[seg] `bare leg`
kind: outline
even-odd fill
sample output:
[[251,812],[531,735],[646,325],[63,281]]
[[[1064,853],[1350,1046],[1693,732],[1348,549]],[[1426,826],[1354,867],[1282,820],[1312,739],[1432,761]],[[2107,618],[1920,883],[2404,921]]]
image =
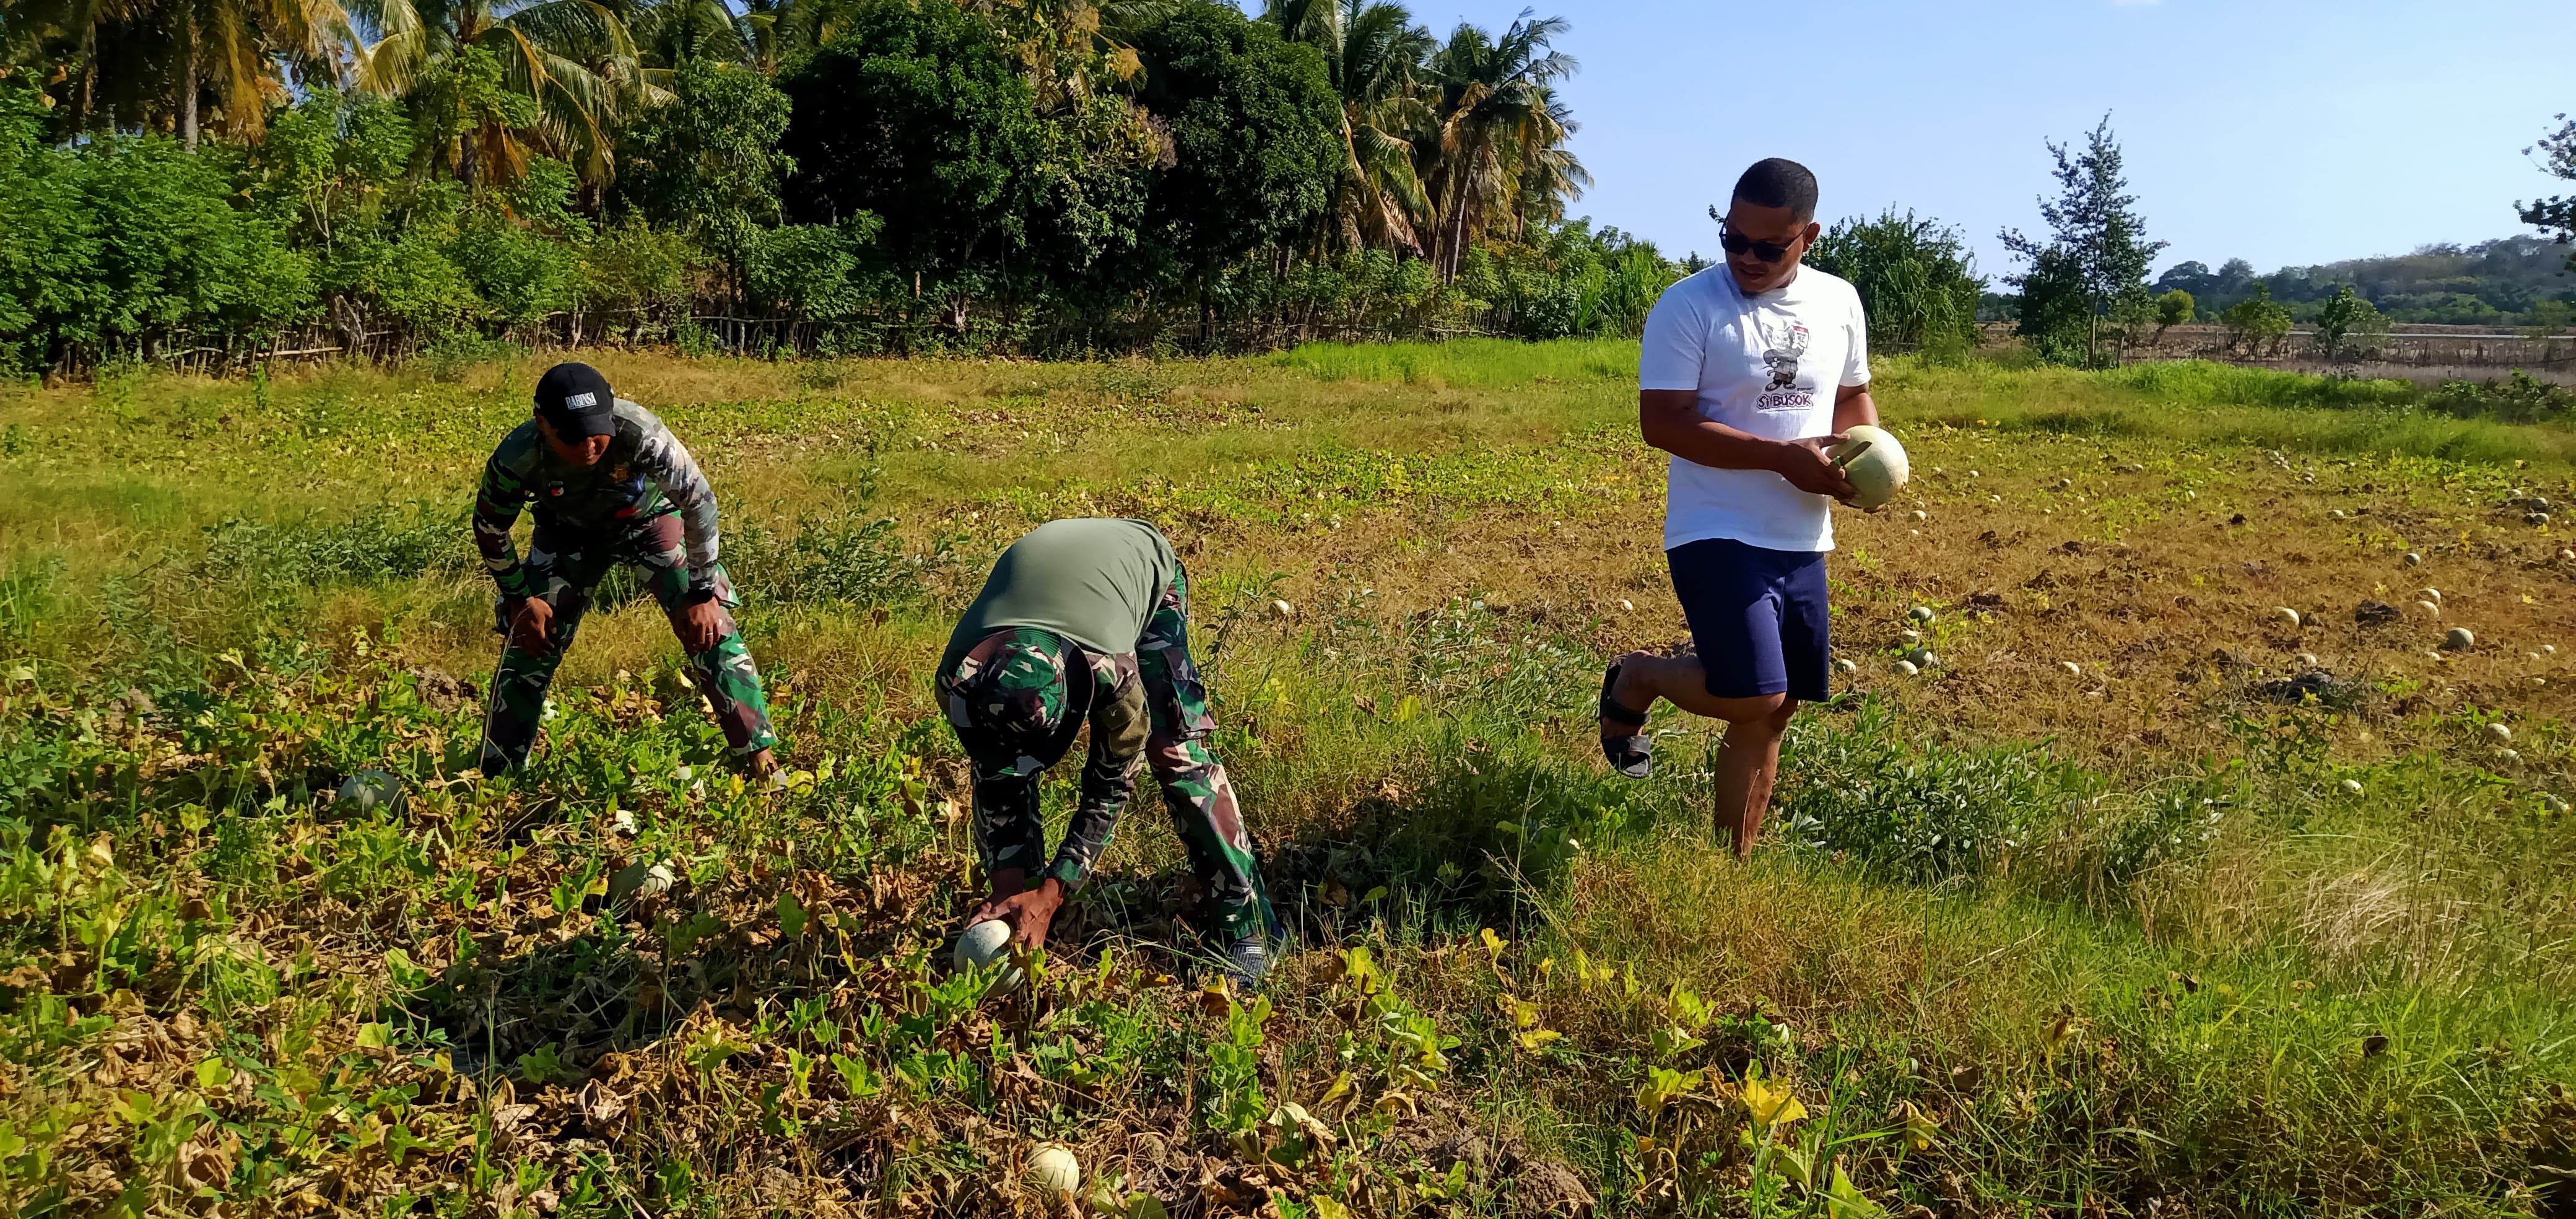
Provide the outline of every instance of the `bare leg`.
[[[1620,658],[1620,673],[1611,693],[1615,703],[1646,711],[1660,698],[1692,713],[1728,723],[1714,778],[1715,826],[1731,838],[1737,858],[1748,858],[1760,833],[1776,777],[1780,744],[1797,705],[1784,694],[1723,699],[1708,693],[1705,671],[1696,657],[1667,658],[1632,652]],[[1624,734],[1629,729],[1603,722],[1602,732]]]
[[1769,715],[1731,721],[1718,759],[1714,781],[1716,826],[1731,835],[1737,859],[1748,859],[1760,835],[1776,779],[1781,744],[1796,704],[1782,696],[1779,708]]

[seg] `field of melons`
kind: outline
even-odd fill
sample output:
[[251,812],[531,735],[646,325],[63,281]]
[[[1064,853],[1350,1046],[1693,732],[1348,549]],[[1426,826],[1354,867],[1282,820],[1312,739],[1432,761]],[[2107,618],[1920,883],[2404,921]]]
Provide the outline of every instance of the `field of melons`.
[[[1884,362],[1876,392],[1917,479],[1885,512],[1839,515],[1839,699],[1800,716],[1768,841],[1741,867],[1708,837],[1708,725],[1660,714],[1657,776],[1628,784],[1600,765],[1589,707],[1608,656],[1685,640],[1658,553],[1663,465],[1635,439],[1632,344],[1453,344],[1195,363],[759,362],[600,354],[616,386],[664,415],[709,470],[792,771],[781,789],[734,778],[650,600],[616,585],[562,669],[547,743],[523,776],[464,772],[498,639],[464,525],[475,477],[544,365],[521,357],[215,383],[119,373],[89,388],[0,390],[0,1201],[19,1214],[594,1216],[1227,1215],[2576,1214],[2576,773],[2576,565],[2557,501],[2576,501],[2576,432],[2425,414],[2409,389],[2178,363],[2096,373]],[[1257,1000],[1217,992],[1181,918],[1194,899],[1164,814],[1140,804],[1031,985],[1000,998],[943,952],[976,895],[958,753],[927,700],[928,667],[992,554],[1039,519],[1111,512],[1155,519],[1184,550],[1227,759],[1297,942]],[[1071,1196],[1042,1194],[1026,1169],[1052,1143],[1080,1165]],[[399,776],[402,796],[364,809],[330,796],[362,769]]]

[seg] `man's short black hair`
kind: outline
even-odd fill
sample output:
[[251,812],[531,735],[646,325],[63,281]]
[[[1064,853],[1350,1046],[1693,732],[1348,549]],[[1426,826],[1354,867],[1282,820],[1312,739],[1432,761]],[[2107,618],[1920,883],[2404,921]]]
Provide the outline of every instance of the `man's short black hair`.
[[1757,161],[1742,174],[1734,188],[1732,199],[1758,206],[1789,209],[1796,221],[1803,224],[1813,220],[1818,202],[1818,184],[1813,173],[1798,162],[1776,157]]

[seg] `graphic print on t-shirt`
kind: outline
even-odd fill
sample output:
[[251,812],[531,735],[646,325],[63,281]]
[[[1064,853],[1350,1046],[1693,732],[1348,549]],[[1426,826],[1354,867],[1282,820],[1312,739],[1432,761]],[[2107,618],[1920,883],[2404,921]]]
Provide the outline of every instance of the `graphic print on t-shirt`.
[[1784,336],[1774,340],[1756,317],[1756,324],[1765,342],[1763,358],[1771,373],[1768,384],[1756,402],[1756,408],[1762,410],[1794,409],[1813,404],[1813,393],[1798,384],[1800,362],[1809,345],[1810,332],[1802,322],[1793,321]]

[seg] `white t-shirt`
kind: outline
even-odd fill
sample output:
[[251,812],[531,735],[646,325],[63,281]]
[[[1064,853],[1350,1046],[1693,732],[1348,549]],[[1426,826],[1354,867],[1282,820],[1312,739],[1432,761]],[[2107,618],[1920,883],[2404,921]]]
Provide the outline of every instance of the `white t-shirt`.
[[[1832,435],[1836,388],[1868,383],[1865,316],[1857,292],[1846,280],[1806,266],[1781,288],[1748,298],[1723,262],[1675,283],[1664,292],[1645,323],[1640,368],[1641,390],[1696,390],[1700,416],[1763,438],[1786,440]],[[1775,471],[1710,468],[1676,456],[1669,462],[1665,549],[1716,537],[1774,550],[1815,552],[1833,549],[1829,497],[1800,491]]]

